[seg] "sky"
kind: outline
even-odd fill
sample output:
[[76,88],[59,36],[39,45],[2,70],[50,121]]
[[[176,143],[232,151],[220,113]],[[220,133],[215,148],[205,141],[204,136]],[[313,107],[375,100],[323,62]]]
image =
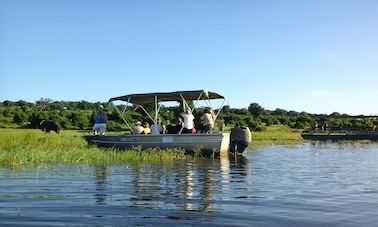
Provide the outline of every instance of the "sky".
[[374,0],[190,0],[183,1],[166,0],[0,0],[0,101],[10,100],[15,101],[22,100],[34,102],[42,98],[49,98],[55,101],[76,101],[105,102],[112,97],[136,93],[163,92],[206,89],[226,96],[231,108],[246,108],[252,103],[257,103],[266,109],[273,110],[277,108],[321,114],[341,113],[352,114],[378,115],[378,1]]

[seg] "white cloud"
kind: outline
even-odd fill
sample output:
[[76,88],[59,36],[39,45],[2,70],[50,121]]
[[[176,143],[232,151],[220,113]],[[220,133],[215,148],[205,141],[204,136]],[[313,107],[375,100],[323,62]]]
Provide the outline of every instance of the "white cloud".
[[312,94],[314,96],[322,97],[324,96],[328,96],[329,94],[330,93],[324,90],[321,90],[317,89],[313,91]]

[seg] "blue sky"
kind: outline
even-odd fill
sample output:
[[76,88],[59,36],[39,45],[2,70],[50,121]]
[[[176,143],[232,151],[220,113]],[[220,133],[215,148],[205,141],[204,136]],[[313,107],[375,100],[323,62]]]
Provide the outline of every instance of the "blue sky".
[[105,1],[87,0],[0,0],[0,100],[23,100],[34,102],[42,98],[70,101],[86,100],[91,102],[106,101],[111,97],[134,93],[161,92],[204,89],[219,92],[227,97],[231,107],[238,108],[248,107],[254,101],[270,111],[276,108],[314,113],[331,113],[335,111],[350,114],[378,114],[378,1],[374,0],[233,0],[198,0],[194,1],[160,0],[111,0]]

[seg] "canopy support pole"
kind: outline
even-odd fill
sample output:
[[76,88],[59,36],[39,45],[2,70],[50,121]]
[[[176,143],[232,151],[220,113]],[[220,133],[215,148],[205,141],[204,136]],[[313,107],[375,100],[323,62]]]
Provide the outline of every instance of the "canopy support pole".
[[154,120],[151,116],[146,110],[143,106],[139,105],[139,106],[146,114],[151,120],[151,121],[155,121]]
[[198,97],[195,103],[194,104],[192,111],[194,111],[194,109],[195,109],[197,104],[201,97],[203,93],[203,90]]
[[226,99],[225,97],[215,117],[214,121],[215,123],[215,121],[218,117],[226,101]]
[[157,97],[155,94],[155,114],[154,121],[153,121],[155,125],[157,121],[158,109],[157,104],[158,106],[157,101]]
[[185,112],[186,108],[187,106],[190,111],[191,109],[189,105],[188,105],[185,99],[180,92],[180,97],[182,98],[183,102],[183,108]]
[[158,119],[158,115],[160,111],[161,105],[162,105],[160,102],[158,106],[158,103],[157,96],[155,96],[155,116],[154,123],[156,124]]
[[128,106],[127,104],[129,103],[130,99],[130,97],[127,102],[123,111],[122,112],[122,117],[126,111],[126,110]]
[[132,128],[128,123],[124,117],[123,116],[123,115],[117,107],[118,106],[114,106],[121,118],[133,133],[134,133],[133,129]]

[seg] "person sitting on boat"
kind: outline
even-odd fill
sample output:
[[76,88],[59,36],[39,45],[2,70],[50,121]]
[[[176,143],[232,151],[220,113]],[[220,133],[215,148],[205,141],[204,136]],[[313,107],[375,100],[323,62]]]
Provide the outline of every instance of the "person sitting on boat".
[[[166,120],[165,125],[165,133],[168,134],[177,134],[178,132],[175,125],[171,124],[172,123],[168,120]],[[181,130],[181,125],[180,128],[179,130]]]
[[198,123],[197,121],[198,127],[197,133],[202,133],[204,131],[204,127],[203,122],[201,119]]
[[179,134],[182,128],[182,126],[183,122],[181,118],[178,118],[175,126],[168,127],[167,130],[168,130],[167,133],[170,134]]
[[169,120],[167,120],[163,122],[162,125],[163,130],[162,134],[168,134],[168,126],[171,125]]
[[204,114],[199,118],[202,120],[203,129],[202,127],[202,133],[212,133],[212,131],[214,127],[214,119],[212,114],[211,113],[209,108],[207,108],[204,110]]
[[181,133],[185,134],[186,133],[192,133],[192,130],[194,126],[194,117],[190,110],[187,110],[182,113],[181,114],[184,120],[184,124]]
[[94,130],[94,134],[97,135],[98,131],[101,135],[104,135],[106,130],[106,123],[107,117],[105,113],[104,112],[104,107],[103,105],[99,105],[98,109],[95,115],[95,123],[92,128]]
[[148,122],[144,122],[143,125],[144,130],[142,134],[151,134],[151,131],[150,126]]
[[158,120],[154,122],[151,126],[151,134],[154,135],[162,134],[163,132],[163,128],[161,124],[161,120],[159,118]]
[[133,127],[132,130],[133,130],[133,134],[141,134],[144,132],[144,128],[145,127],[141,126],[141,122],[139,121],[137,121]]

